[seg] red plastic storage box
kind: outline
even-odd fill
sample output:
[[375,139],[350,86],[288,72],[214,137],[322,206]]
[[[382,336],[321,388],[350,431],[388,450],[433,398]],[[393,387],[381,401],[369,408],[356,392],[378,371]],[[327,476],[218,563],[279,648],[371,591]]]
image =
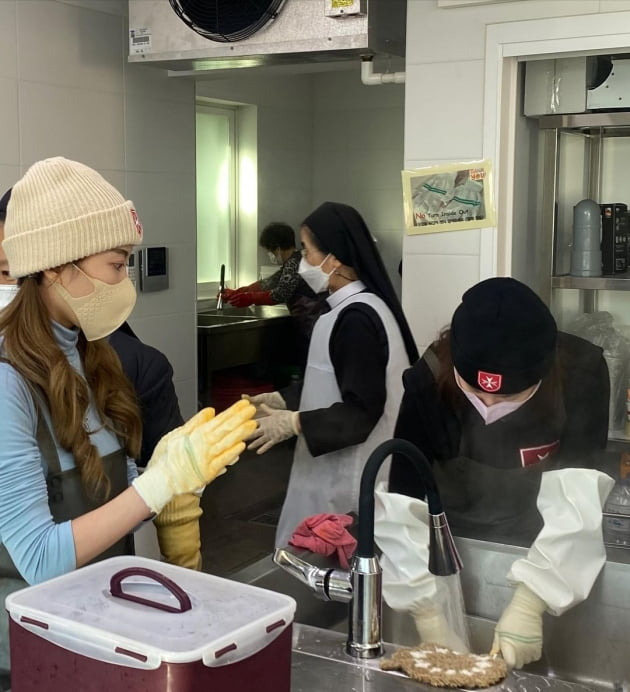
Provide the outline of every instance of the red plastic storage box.
[[12,692],[66,692],[71,689],[86,692],[129,690],[139,692],[290,692],[292,622],[296,605],[292,598],[274,592],[145,558],[127,556],[108,559],[43,583],[11,594],[5,601],[10,617],[11,674]]

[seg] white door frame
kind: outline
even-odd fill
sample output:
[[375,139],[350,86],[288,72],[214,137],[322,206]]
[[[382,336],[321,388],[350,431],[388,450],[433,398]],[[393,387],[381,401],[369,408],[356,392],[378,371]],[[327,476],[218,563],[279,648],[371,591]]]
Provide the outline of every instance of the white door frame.
[[[626,11],[513,22],[488,25],[486,33],[484,107],[483,157],[494,161],[495,202],[497,206],[497,227],[483,230],[481,234],[480,263],[480,278],[511,274],[512,241],[514,148],[514,135],[516,119],[517,74],[518,61],[613,52],[630,52],[630,11]],[[620,27],[628,30],[620,33]]]

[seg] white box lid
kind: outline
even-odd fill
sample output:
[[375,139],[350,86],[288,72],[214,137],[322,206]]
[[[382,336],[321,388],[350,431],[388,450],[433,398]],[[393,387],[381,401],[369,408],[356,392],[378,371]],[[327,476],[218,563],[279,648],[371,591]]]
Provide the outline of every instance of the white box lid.
[[[188,662],[202,660],[208,667],[234,663],[255,653],[271,643],[293,620],[296,604],[290,596],[141,557],[121,556],[102,561],[9,595],[6,600],[6,608],[14,621],[38,636],[81,654],[133,667],[156,668],[163,662]],[[124,570],[139,570],[158,572],[179,586],[189,598],[191,608],[183,612],[170,612],[112,595],[109,588],[113,576]],[[124,594],[149,600],[179,610],[181,605],[177,598],[163,585],[149,576],[143,574],[119,579]]]

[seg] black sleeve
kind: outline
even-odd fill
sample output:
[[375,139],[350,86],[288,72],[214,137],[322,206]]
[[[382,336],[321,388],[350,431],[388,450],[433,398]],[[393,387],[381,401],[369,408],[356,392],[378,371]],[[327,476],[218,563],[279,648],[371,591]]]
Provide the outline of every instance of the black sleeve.
[[132,383],[141,408],[143,430],[141,456],[138,462],[142,465],[148,463],[154,449],[161,437],[183,423],[178,401],[172,379],[173,370],[166,356],[156,349],[143,343],[138,339],[117,331],[110,336],[109,342],[119,356],[123,370]]
[[566,416],[566,421],[562,437],[562,444],[559,454],[563,462],[590,467],[597,467],[601,452],[606,448],[608,439],[610,385],[608,370],[602,349],[576,336],[559,333],[559,355],[562,366],[562,382]]
[[[451,406],[446,403],[439,394],[435,379],[425,359],[421,358],[410,368],[403,373],[403,381],[404,391],[395,430],[395,437],[409,441],[423,453],[430,465],[457,455],[461,433],[461,425]],[[390,468],[389,491],[414,497],[425,498],[425,489],[420,475],[406,457],[394,454]]]
[[332,331],[330,341],[330,355],[342,400],[327,408],[300,413],[300,422],[306,443],[311,454],[317,456],[364,442],[373,429],[383,413],[387,396],[386,387],[386,370],[389,354],[386,332],[378,315],[370,306],[363,304],[353,304],[341,312]]

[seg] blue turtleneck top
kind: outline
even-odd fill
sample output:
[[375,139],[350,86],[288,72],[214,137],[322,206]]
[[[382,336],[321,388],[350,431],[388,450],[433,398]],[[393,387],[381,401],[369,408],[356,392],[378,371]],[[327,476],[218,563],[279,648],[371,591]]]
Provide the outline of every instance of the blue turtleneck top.
[[[0,362],[0,542],[4,544],[24,579],[31,585],[76,569],[76,557],[70,521],[57,524],[53,520],[49,510],[44,464],[36,440],[37,414],[31,393],[23,378],[7,363]],[[116,436],[102,426],[96,410],[91,404],[87,411],[86,422],[92,443],[103,457],[119,449],[120,445]],[[72,367],[84,377],[84,372],[77,347],[78,329],[67,328],[53,322],[52,326],[55,338]],[[45,409],[44,416],[55,441],[62,471],[75,467],[75,460],[71,453],[60,447],[52,429],[49,412]],[[130,482],[137,474],[135,463],[128,459],[128,477]]]

